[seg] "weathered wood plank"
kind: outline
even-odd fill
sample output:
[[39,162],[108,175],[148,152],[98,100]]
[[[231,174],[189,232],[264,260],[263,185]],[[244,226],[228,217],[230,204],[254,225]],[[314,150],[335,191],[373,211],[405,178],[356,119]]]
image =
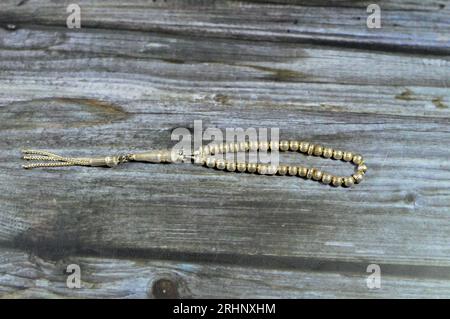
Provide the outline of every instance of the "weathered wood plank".
[[[450,253],[450,190],[449,109],[450,97],[449,26],[447,2],[381,1],[383,29],[369,31],[365,26],[366,2],[336,1],[331,8],[320,1],[298,6],[292,1],[268,4],[256,2],[131,2],[105,1],[95,4],[82,1],[83,29],[71,31],[65,28],[67,2],[37,1],[5,1],[0,4],[0,106],[0,297],[147,297],[154,278],[169,278],[178,283],[181,297],[449,297]],[[370,170],[364,183],[353,189],[335,189],[296,178],[231,174],[188,165],[160,165],[130,164],[114,169],[73,168],[29,171],[20,169],[19,149],[26,147],[49,149],[71,155],[88,155],[171,146],[170,134],[176,127],[192,128],[194,120],[202,120],[206,127],[279,127],[284,138],[304,138],[346,149],[357,150],[367,157]],[[80,290],[66,289],[64,270],[67,263],[81,264],[86,286]],[[365,287],[365,267],[370,263],[380,263],[383,273],[382,290],[374,292]],[[347,174],[351,168],[338,163],[298,157],[286,158]],[[30,255],[7,247],[14,247],[34,252]]]
[[[334,50],[308,45],[277,44],[276,49],[266,43],[215,39],[214,46],[199,38],[198,61],[191,53],[196,44],[185,39],[123,31],[69,32],[64,29],[41,28],[32,31],[24,29],[2,34],[0,83],[1,127],[0,237],[1,241],[43,251],[56,256],[72,251],[115,249],[167,250],[172,252],[217,253],[339,260],[449,267],[450,150],[444,146],[449,139],[449,65],[447,57],[411,56],[352,50]],[[283,137],[309,139],[338,147],[357,150],[366,156],[371,169],[365,182],[353,190],[335,189],[295,178],[254,176],[219,172],[198,167],[131,164],[112,170],[84,168],[26,171],[20,169],[19,149],[23,147],[45,148],[73,155],[87,155],[170,146],[170,133],[177,127],[191,127],[200,118],[205,126],[228,127],[280,127]],[[329,161],[315,161],[319,166],[349,174],[349,168]],[[149,44],[149,51],[140,50]]]
[[[3,103],[14,102],[8,93],[18,85],[32,88],[47,85],[57,86],[61,96],[76,97],[131,101],[147,99],[164,104],[168,111],[178,110],[179,106],[174,105],[179,100],[188,103],[196,103],[205,109],[209,107],[201,104],[209,103],[215,106],[221,104],[243,108],[251,108],[258,104],[276,103],[289,111],[290,104],[307,111],[311,109],[327,111],[331,117],[343,112],[378,113],[394,115],[448,117],[449,111],[450,62],[448,57],[432,57],[424,55],[385,54],[358,50],[336,50],[315,46],[284,43],[273,46],[269,43],[216,39],[198,39],[193,42],[190,38],[104,30],[70,32],[63,28],[51,29],[34,28],[10,32],[0,29],[0,63],[4,90],[2,96]],[[45,89],[21,92],[22,98],[44,99],[55,95],[46,94]],[[132,106],[126,112],[148,112],[149,105]],[[34,77],[37,73],[40,77],[37,83]]]
[[[353,273],[294,270],[285,269],[275,270],[254,267],[250,268],[212,263],[175,262],[154,260],[99,258],[76,256],[70,256],[57,261],[47,260],[38,256],[10,249],[1,249],[0,254],[0,298],[159,298],[163,297],[180,298],[353,298],[447,298],[450,294],[450,286],[447,278],[413,279],[406,276],[393,276],[383,272],[385,268],[381,267],[381,289],[368,289],[366,282],[367,277],[366,268],[362,267]],[[81,272],[81,288],[67,289],[67,266],[71,264],[79,265]]]
[[[82,7],[82,27],[89,28],[124,29],[176,34],[180,33],[194,35],[230,38],[319,43],[393,50],[414,50],[438,53],[448,53],[450,48],[450,22],[448,18],[450,11],[448,1],[386,1],[376,1],[382,10],[382,29],[368,29],[366,25],[368,14],[366,10],[371,1],[310,1],[306,2],[286,1],[266,3],[251,1],[152,1],[137,0],[124,2],[115,0],[109,0],[100,2],[76,1]],[[55,2],[48,0],[30,1],[8,0],[1,3],[0,20],[18,25],[31,23],[65,26],[67,17],[66,6],[72,2],[67,0]]]

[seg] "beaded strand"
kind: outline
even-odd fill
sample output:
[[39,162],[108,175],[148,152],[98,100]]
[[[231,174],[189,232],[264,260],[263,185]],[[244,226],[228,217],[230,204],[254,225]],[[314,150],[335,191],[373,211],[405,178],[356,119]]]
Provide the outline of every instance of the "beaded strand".
[[[114,167],[120,164],[132,161],[156,163],[170,163],[183,162],[187,159],[193,159],[194,163],[221,170],[254,173],[264,175],[285,175],[296,176],[317,181],[326,184],[330,184],[337,187],[342,186],[348,187],[361,182],[366,172],[367,168],[361,155],[303,141],[285,140],[278,142],[256,142],[256,141],[210,145],[202,147],[192,154],[187,154],[182,151],[174,154],[173,150],[156,150],[139,153],[122,154],[103,157],[64,157],[50,152],[37,150],[23,150],[23,159],[29,161],[43,161],[22,165],[26,169],[69,166],[101,166]],[[314,156],[343,161],[353,163],[356,167],[356,172],[349,176],[336,176],[314,167],[309,167],[290,165],[276,165],[238,162],[221,159],[217,159],[212,155],[253,151],[279,151],[283,152],[290,151],[303,153],[310,156]]]
[[[221,170],[255,173],[263,175],[286,175],[297,176],[337,187],[341,186],[348,187],[361,182],[367,170],[367,167],[361,155],[346,151],[334,149],[317,144],[313,144],[305,141],[283,140],[278,143],[270,142],[255,142],[227,143],[201,147],[199,150],[194,153],[194,163]],[[313,167],[308,168],[303,166],[281,165],[276,166],[267,164],[261,164],[229,161],[222,159],[217,159],[211,156],[218,154],[254,151],[265,151],[272,150],[300,152],[310,156],[322,157],[328,159],[340,160],[352,163],[356,166],[356,172],[348,177],[336,176]]]

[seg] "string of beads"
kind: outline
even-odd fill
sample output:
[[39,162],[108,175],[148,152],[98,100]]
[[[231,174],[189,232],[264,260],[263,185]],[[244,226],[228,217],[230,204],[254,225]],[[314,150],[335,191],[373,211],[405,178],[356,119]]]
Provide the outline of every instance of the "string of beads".
[[[307,179],[315,180],[324,184],[330,184],[337,187],[342,186],[348,187],[361,182],[367,170],[367,167],[361,155],[324,146],[303,141],[289,140],[284,140],[279,142],[258,142],[254,141],[235,143],[225,143],[202,147],[194,153],[194,163],[221,170],[254,173],[265,175],[285,175],[298,176]],[[339,176],[328,173],[314,167],[308,167],[292,165],[276,165],[251,163],[230,161],[222,159],[218,159],[213,156],[219,154],[244,152],[253,151],[268,151],[270,150],[300,152],[310,156],[314,156],[343,161],[353,163],[356,167],[355,173],[349,176]]]
[[[221,170],[254,173],[265,175],[290,175],[318,181],[324,184],[330,184],[337,187],[342,186],[348,187],[361,182],[367,170],[367,167],[361,155],[303,141],[289,140],[278,142],[254,141],[235,143],[227,143],[203,146],[191,155],[187,155],[182,152],[173,157],[173,152],[169,150],[156,150],[140,153],[100,157],[64,157],[50,152],[37,150],[23,150],[23,160],[45,161],[23,165],[26,169],[65,166],[102,166],[113,167],[129,161],[139,161],[155,163],[167,163],[182,162],[187,158],[193,157],[194,163]],[[284,151],[300,152],[310,156],[318,156],[328,159],[340,160],[352,163],[356,166],[356,172],[348,176],[340,176],[331,174],[314,167],[309,167],[293,165],[275,165],[269,164],[231,161],[219,158],[213,155],[229,153],[249,152],[248,151]]]

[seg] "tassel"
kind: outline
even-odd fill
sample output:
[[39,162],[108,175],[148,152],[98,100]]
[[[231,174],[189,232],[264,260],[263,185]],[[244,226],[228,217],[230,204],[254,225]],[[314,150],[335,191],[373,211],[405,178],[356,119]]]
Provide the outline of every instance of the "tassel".
[[109,156],[105,157],[93,158],[64,157],[47,151],[33,150],[22,150],[23,158],[24,160],[33,161],[46,161],[42,162],[28,164],[21,166],[26,169],[39,168],[51,167],[74,166],[106,166],[111,167],[116,166],[121,163],[128,161],[128,156]]
[[42,161],[40,162],[22,165],[23,168],[27,169],[53,167],[74,166],[99,166],[114,167],[120,164],[130,161],[136,161],[156,163],[169,163],[184,160],[187,155],[180,153],[173,156],[171,150],[157,150],[134,154],[129,154],[112,156],[88,158],[84,157],[65,157],[46,151],[25,149],[27,150],[22,150],[22,159],[30,161]]

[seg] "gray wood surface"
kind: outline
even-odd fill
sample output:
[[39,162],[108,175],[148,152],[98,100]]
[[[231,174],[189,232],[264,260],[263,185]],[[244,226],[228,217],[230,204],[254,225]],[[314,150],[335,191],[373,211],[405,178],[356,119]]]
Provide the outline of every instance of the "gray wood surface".
[[[262,268],[257,266],[247,267],[215,263],[195,263],[179,261],[169,261],[142,259],[120,259],[71,256],[57,261],[51,261],[13,249],[0,250],[0,271],[9,275],[0,276],[0,293],[3,298],[147,298],[167,297],[188,298],[319,298],[396,298],[402,290],[402,297],[419,298],[424,296],[436,298],[448,297],[450,290],[448,279],[436,278],[425,278],[419,281],[406,276],[396,275],[383,276],[381,290],[369,290],[366,286],[366,275],[364,271],[359,272],[315,272],[292,268],[282,267],[275,269]],[[81,268],[81,288],[68,289],[66,285],[67,275],[67,265],[78,264]],[[165,294],[161,288],[166,288]]]
[[[381,1],[383,27],[378,31],[365,28],[366,2],[316,1],[300,4],[290,1],[267,4],[256,2],[130,1],[125,6],[114,0],[94,4],[79,0],[82,10],[82,29],[70,30],[65,27],[67,1],[7,1],[0,8],[0,295],[6,297],[152,297],[147,288],[160,272],[175,282],[182,277],[178,294],[186,297],[449,297],[450,275],[450,119],[449,5],[447,1]],[[132,163],[113,169],[79,167],[28,171],[21,169],[20,148],[45,149],[68,155],[83,156],[169,147],[171,132],[177,127],[193,128],[193,120],[202,120],[204,127],[279,127],[283,138],[305,139],[360,152],[366,157],[369,170],[365,181],[353,189],[336,189],[293,177],[272,177],[227,173],[189,165],[156,165]],[[94,285],[75,291],[64,287],[65,277],[59,268],[74,261],[87,271]],[[299,154],[285,160],[313,164],[347,175],[352,167],[331,161],[307,158]],[[371,291],[365,286],[367,264],[378,263],[382,271],[382,290]]]

